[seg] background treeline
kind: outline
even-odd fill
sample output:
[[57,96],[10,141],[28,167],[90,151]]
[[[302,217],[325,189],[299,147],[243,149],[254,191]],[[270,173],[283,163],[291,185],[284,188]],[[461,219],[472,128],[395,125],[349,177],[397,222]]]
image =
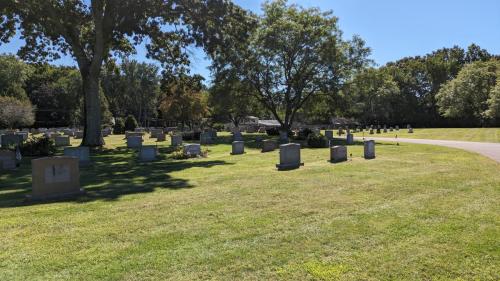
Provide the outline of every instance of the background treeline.
[[[363,124],[411,124],[417,127],[455,127],[500,126],[500,59],[476,45],[470,45],[466,51],[460,47],[444,48],[423,56],[404,58],[377,68],[368,67],[348,79],[337,93],[318,94],[310,98],[298,113],[297,120],[302,123],[329,123],[333,117],[352,118]],[[205,87],[202,76],[163,73],[158,66],[126,59],[121,64],[111,61],[104,66],[101,76],[101,92],[103,125],[111,125],[112,117],[121,118],[132,116],[143,126],[162,126],[168,121],[186,122],[197,121],[209,116],[216,122],[231,122],[237,125],[243,117],[250,115],[269,117],[269,113],[251,94],[252,88],[230,73],[217,73],[210,88]],[[27,64],[11,55],[0,55],[0,127],[37,126],[42,127],[78,126],[83,123],[83,95],[81,76],[76,68],[43,64]]]
[[408,123],[418,127],[454,127],[499,126],[500,122],[500,64],[499,57],[490,54],[485,50],[473,44],[467,50],[457,47],[440,49],[424,56],[410,57],[389,63],[379,68],[368,68],[355,76],[334,96],[328,95],[318,95],[312,98],[304,108],[303,116],[311,121],[326,122],[333,116],[341,116],[355,119],[364,124],[404,124]]

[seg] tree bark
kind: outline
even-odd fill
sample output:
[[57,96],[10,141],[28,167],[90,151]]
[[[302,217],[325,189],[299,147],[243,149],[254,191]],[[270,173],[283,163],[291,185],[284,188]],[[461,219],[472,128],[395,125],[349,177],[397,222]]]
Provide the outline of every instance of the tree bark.
[[99,93],[99,75],[97,74],[88,73],[84,74],[82,73],[83,88],[84,94],[84,111],[85,119],[84,130],[84,134],[81,146],[98,147],[102,146],[105,144],[104,140],[102,136],[101,123],[101,103]]

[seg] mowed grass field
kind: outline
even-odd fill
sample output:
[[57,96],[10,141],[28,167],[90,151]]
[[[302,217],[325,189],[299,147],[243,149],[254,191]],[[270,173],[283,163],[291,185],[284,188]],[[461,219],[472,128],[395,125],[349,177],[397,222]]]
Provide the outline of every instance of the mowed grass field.
[[[378,134],[372,135],[379,137],[395,137],[396,134],[400,138],[426,139],[449,140],[466,141],[483,142],[500,143],[500,128],[439,128],[425,129],[415,128],[413,134],[409,134],[406,128],[402,129],[398,132],[396,131],[384,133]],[[355,136],[362,136],[362,133],[356,133]],[[368,131],[365,131],[365,136],[368,135]]]
[[22,201],[31,188],[31,170],[28,158],[18,171],[0,175],[0,280],[500,280],[500,165],[482,156],[459,150],[425,145],[376,143],[377,159],[367,161],[362,158],[362,145],[349,146],[348,153],[353,155],[347,163],[329,164],[329,149],[303,149],[301,153],[305,166],[293,171],[277,172],[278,151],[264,154],[253,147],[250,137],[246,136],[249,145],[245,155],[231,156],[228,136],[222,137],[219,144],[209,146],[209,158],[173,161],[168,155],[168,142],[160,143],[161,159],[153,163],[138,163],[134,152],[124,148],[123,135],[106,138],[108,149],[92,154],[93,165],[81,169],[81,183],[88,193],[79,199],[33,204]]

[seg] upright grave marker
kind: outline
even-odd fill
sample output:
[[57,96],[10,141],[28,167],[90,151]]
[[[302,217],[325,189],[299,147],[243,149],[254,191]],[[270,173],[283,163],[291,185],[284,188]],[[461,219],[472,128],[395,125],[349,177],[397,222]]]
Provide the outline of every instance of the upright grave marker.
[[364,158],[367,159],[374,159],[375,157],[375,141],[373,140],[369,140],[364,142]]
[[232,155],[237,155],[244,154],[244,142],[242,141],[235,141],[233,142],[232,143]]
[[40,200],[77,195],[83,193],[83,191],[80,187],[79,158],[74,157],[53,157],[41,158],[32,160],[32,193],[29,199]]
[[300,152],[300,144],[292,143],[288,143],[290,144],[286,144],[280,145],[280,163],[275,166],[280,170],[285,170],[296,169],[304,165],[301,161]]
[[347,148],[344,146],[334,146],[330,148],[330,161],[333,163],[337,163],[347,161]]

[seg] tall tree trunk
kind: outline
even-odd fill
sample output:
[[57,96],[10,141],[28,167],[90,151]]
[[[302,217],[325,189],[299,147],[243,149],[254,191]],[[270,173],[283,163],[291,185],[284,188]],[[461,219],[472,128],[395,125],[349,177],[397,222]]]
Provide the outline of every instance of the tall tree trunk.
[[84,114],[85,116],[84,133],[82,144],[82,146],[99,147],[104,145],[104,140],[102,136],[101,123],[101,103],[99,95],[99,74],[86,73],[82,75],[84,95]]

